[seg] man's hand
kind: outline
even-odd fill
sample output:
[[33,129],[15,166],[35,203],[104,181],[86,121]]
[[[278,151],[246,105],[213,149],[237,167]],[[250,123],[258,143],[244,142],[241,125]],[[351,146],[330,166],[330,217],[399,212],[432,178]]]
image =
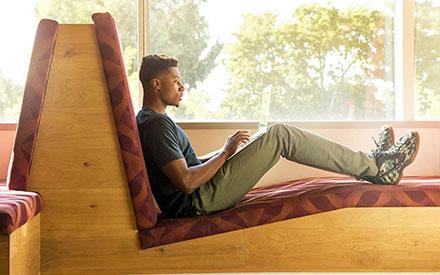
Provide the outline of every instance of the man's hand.
[[222,150],[207,161],[199,165],[188,167],[184,158],[174,160],[162,166],[161,169],[165,174],[173,183],[174,185],[186,194],[190,194],[199,187],[209,181],[227,160],[229,156],[230,156],[236,152],[237,148],[240,144],[248,141],[250,136],[248,131],[239,131],[228,138]]
[[227,158],[228,158],[235,153],[237,149],[240,144],[248,142],[250,136],[249,131],[238,131],[233,135],[228,137],[228,138],[225,143],[223,150],[227,153]]

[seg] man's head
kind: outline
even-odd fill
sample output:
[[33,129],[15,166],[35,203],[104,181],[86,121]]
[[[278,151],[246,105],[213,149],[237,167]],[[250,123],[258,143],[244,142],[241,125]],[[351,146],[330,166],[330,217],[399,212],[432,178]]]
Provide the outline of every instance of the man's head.
[[162,104],[166,106],[170,105],[178,107],[183,95],[184,87],[181,81],[180,73],[177,67],[178,59],[164,55],[155,55],[147,55],[143,58],[139,74],[139,77],[144,90],[144,104],[147,97],[154,100],[159,100]]

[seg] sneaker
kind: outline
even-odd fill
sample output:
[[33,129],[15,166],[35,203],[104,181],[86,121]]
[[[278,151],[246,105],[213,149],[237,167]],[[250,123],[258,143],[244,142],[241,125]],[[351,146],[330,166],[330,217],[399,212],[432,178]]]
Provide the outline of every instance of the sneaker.
[[376,146],[369,155],[370,155],[370,157],[380,151],[386,151],[391,148],[395,141],[394,140],[394,133],[393,128],[389,125],[385,125],[381,127],[378,141],[376,141],[373,136],[372,138]]
[[375,184],[396,185],[402,177],[403,171],[406,167],[414,161],[419,147],[419,134],[415,131],[409,131],[403,136],[393,145],[387,151],[373,151],[371,156],[376,160],[377,167],[380,169],[376,176],[364,176],[363,179]]

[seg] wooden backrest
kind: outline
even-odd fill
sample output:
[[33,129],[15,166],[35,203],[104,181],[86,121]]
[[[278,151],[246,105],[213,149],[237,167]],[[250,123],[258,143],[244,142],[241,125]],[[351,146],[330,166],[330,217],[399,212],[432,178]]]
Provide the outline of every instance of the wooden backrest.
[[[112,253],[108,246],[125,247],[140,247],[133,240],[137,240],[137,229],[127,182],[127,178],[122,158],[100,54],[94,25],[64,25],[59,25],[54,55],[50,69],[47,88],[39,125],[28,183],[28,190],[38,192],[43,199],[43,209],[41,216],[42,271],[50,267],[52,257],[60,257],[67,251],[74,251],[79,244],[83,254],[100,247],[106,247],[104,253]],[[89,250],[84,245],[90,245]],[[61,261],[60,266],[65,266]]]

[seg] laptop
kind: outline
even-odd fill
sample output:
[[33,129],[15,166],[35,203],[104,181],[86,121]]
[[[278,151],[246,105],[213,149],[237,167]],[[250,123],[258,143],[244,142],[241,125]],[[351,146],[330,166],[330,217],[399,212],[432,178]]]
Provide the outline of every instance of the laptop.
[[244,149],[246,148],[260,138],[266,133],[268,127],[268,123],[270,107],[270,100],[272,87],[270,85],[263,90],[261,106],[259,117],[259,125],[258,129],[255,133],[251,135],[248,142],[240,144],[237,149],[235,153],[228,158],[228,160],[232,158],[238,154]]

